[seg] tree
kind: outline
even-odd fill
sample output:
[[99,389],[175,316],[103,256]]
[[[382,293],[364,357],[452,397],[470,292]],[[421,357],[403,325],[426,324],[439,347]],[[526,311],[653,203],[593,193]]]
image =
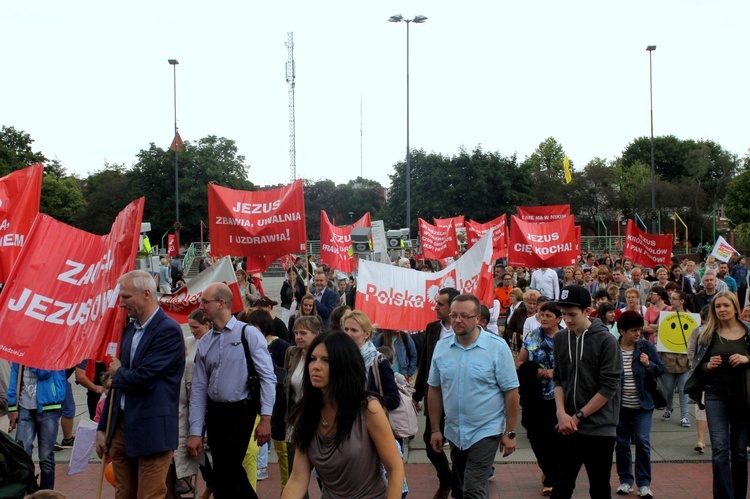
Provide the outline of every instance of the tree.
[[584,171],[575,177],[570,186],[576,185],[570,197],[571,210],[577,217],[577,225],[596,227],[597,216],[601,216],[605,219],[611,219],[616,218],[617,206],[615,199],[615,190],[613,186],[614,170],[606,161],[600,158],[594,158],[584,167]]
[[14,171],[25,168],[35,163],[43,163],[47,160],[41,152],[34,152],[31,146],[33,141],[28,133],[17,130],[13,127],[2,126],[0,129],[0,177],[4,176]]
[[82,183],[82,192],[87,205],[78,215],[76,219],[76,226],[89,232],[102,235],[109,232],[114,221],[119,212],[133,200],[128,190],[128,181],[125,166],[121,164],[113,164],[105,163],[103,169],[89,175]]
[[40,212],[45,213],[62,222],[72,225],[79,215],[79,212],[85,208],[86,202],[81,191],[79,180],[72,176],[60,177],[50,174],[43,176]]
[[[245,190],[254,190],[254,185],[247,179],[248,168],[244,156],[239,155],[235,142],[230,139],[210,135],[195,142],[185,141],[183,150],[178,153],[181,241],[185,242],[199,239],[201,225],[201,221],[207,222],[208,211],[207,187],[210,182],[229,188]],[[133,169],[126,174],[131,200],[145,195],[144,222],[152,222],[152,239],[159,240],[163,234],[172,230],[176,218],[174,179],[175,164],[174,151],[164,150],[151,143],[149,148],[139,152]]]

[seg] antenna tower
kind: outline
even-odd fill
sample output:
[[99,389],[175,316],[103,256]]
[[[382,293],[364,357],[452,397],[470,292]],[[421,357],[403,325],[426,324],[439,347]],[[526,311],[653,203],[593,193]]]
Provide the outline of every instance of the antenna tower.
[[293,55],[293,49],[294,45],[293,38],[293,32],[288,32],[286,45],[288,50],[288,58],[286,64],[286,80],[288,84],[289,130],[289,139],[290,147],[289,151],[290,159],[290,176],[293,183],[296,179],[296,151],[295,138],[296,134],[295,129],[295,101],[294,97],[295,83],[295,65]]

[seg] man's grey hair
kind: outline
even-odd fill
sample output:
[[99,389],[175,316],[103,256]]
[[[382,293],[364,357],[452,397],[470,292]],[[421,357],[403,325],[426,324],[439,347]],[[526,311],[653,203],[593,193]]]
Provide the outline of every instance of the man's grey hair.
[[148,290],[151,294],[154,301],[156,301],[156,284],[155,280],[148,272],[141,270],[133,270],[121,276],[118,280],[118,284],[121,284],[127,280],[133,281],[131,282],[136,291],[141,292]]

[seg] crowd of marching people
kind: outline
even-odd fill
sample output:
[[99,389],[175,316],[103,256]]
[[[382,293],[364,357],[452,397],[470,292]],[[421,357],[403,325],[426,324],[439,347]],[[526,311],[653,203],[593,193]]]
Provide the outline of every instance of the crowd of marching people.
[[[612,459],[616,464],[616,494],[653,497],[650,436],[653,420],[698,428],[694,452],[704,454],[710,436],[714,497],[739,498],[747,494],[747,438],[750,410],[746,378],[750,364],[750,308],[744,308],[749,279],[744,257],[737,255],[728,262],[684,260],[650,269],[608,252],[583,255],[578,265],[561,268],[516,269],[499,261],[494,265],[494,306],[488,307],[473,296],[446,286],[435,296],[435,320],[418,332],[380,328],[356,306],[356,279],[308,256],[289,264],[278,298],[265,295],[261,274],[249,274],[242,259],[234,262],[243,311],[232,314],[236,297],[225,283],[210,284],[201,294],[199,307],[188,316],[189,336],[159,306],[156,292],[170,292],[184,284],[181,265],[163,260],[157,276],[138,270],[120,277],[120,305],[132,319],[123,332],[122,353],[108,365],[85,361],[67,371],[47,371],[15,364],[0,369],[0,384],[8,389],[0,395],[0,408],[7,407],[8,425],[30,456],[36,440],[42,489],[54,490],[55,450],[73,446],[72,423],[75,410],[69,377],[87,389],[89,415],[98,423],[96,452],[111,463],[117,497],[177,497],[197,486],[196,475],[201,472],[205,482],[202,498],[257,497],[258,482],[268,478],[268,450],[276,453],[283,498],[304,498],[312,485],[329,498],[405,497],[410,491],[402,457],[411,439],[421,438],[439,481],[434,499],[488,497],[497,450],[507,457],[516,450],[516,431],[523,426],[540,470],[540,496],[572,498],[580,469],[585,466],[592,497],[610,497]],[[419,272],[437,272],[446,262],[424,261],[407,249],[392,264]],[[659,348],[665,312],[677,314],[679,348]],[[422,436],[409,424],[419,410],[427,417]],[[57,444],[58,425],[62,426],[63,440]]]

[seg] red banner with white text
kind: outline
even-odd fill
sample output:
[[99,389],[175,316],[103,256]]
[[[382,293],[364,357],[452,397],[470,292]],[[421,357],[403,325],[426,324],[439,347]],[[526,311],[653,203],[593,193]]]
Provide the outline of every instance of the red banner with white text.
[[427,222],[423,219],[419,217],[418,222],[422,255],[427,259],[433,259],[438,260],[443,258],[454,257],[458,252],[458,246],[455,228],[451,222],[445,227],[438,227]]
[[235,271],[232,264],[231,257],[227,256],[214,263],[196,276],[188,281],[187,284],[172,294],[164,294],[159,299],[159,304],[167,314],[181,324],[187,324],[190,313],[197,309],[203,292],[210,284],[222,282],[229,286],[233,295],[231,311],[234,314],[244,309],[243,298],[236,277]]
[[356,268],[357,260],[353,254],[350,254],[351,246],[351,232],[354,227],[366,228],[371,226],[371,217],[369,211],[352,225],[341,227],[334,226],[330,221],[325,211],[321,211],[320,232],[320,262],[327,264],[329,267],[346,273],[350,273]]
[[119,276],[133,269],[138,246],[145,198],[140,198],[124,208],[117,217],[109,234],[102,236],[93,235],[60,222],[47,215],[39,214],[0,297],[0,357],[32,367],[53,370],[69,368],[88,358],[104,360],[107,355],[116,356],[126,316],[118,306]]
[[35,164],[29,167],[10,173],[0,179],[0,283],[6,282],[14,263],[18,257],[36,216],[39,211],[43,170],[43,164]]
[[179,233],[175,232],[167,235],[167,256],[172,256],[180,254],[179,241]]
[[576,249],[579,243],[573,217],[568,217],[549,222],[525,222],[514,216],[511,216],[508,264],[512,266],[519,266],[532,268],[559,267],[574,265],[580,255]]
[[633,220],[628,219],[626,238],[623,253],[623,259],[627,259],[631,260],[635,263],[652,269],[658,264],[670,266],[673,241],[673,235],[657,235],[649,234],[639,229]]
[[306,233],[305,214],[302,179],[281,188],[260,191],[249,191],[235,190],[211,184],[208,188],[208,203],[212,253],[221,256],[246,256],[248,260],[248,271],[262,272],[277,258],[288,253],[304,252],[306,248]]
[[445,218],[433,218],[435,226],[444,228],[449,226],[452,222],[454,229],[460,229],[465,228],[465,217],[462,215],[453,217]]
[[467,247],[470,248],[487,233],[489,229],[493,229],[493,261],[499,258],[507,257],[508,251],[508,238],[506,217],[504,214],[486,223],[480,223],[470,220],[466,224]]
[[487,234],[460,258],[442,271],[435,273],[416,272],[410,269],[360,259],[357,287],[356,308],[364,312],[378,328],[402,330],[423,330],[425,325],[435,320],[434,308],[438,291],[446,287],[452,287],[463,293],[473,294],[485,305],[491,308],[494,297],[491,255],[492,251],[491,237]]
[[570,205],[564,205],[534,206],[517,206],[517,215],[520,220],[528,222],[548,222],[565,218],[571,216]]

